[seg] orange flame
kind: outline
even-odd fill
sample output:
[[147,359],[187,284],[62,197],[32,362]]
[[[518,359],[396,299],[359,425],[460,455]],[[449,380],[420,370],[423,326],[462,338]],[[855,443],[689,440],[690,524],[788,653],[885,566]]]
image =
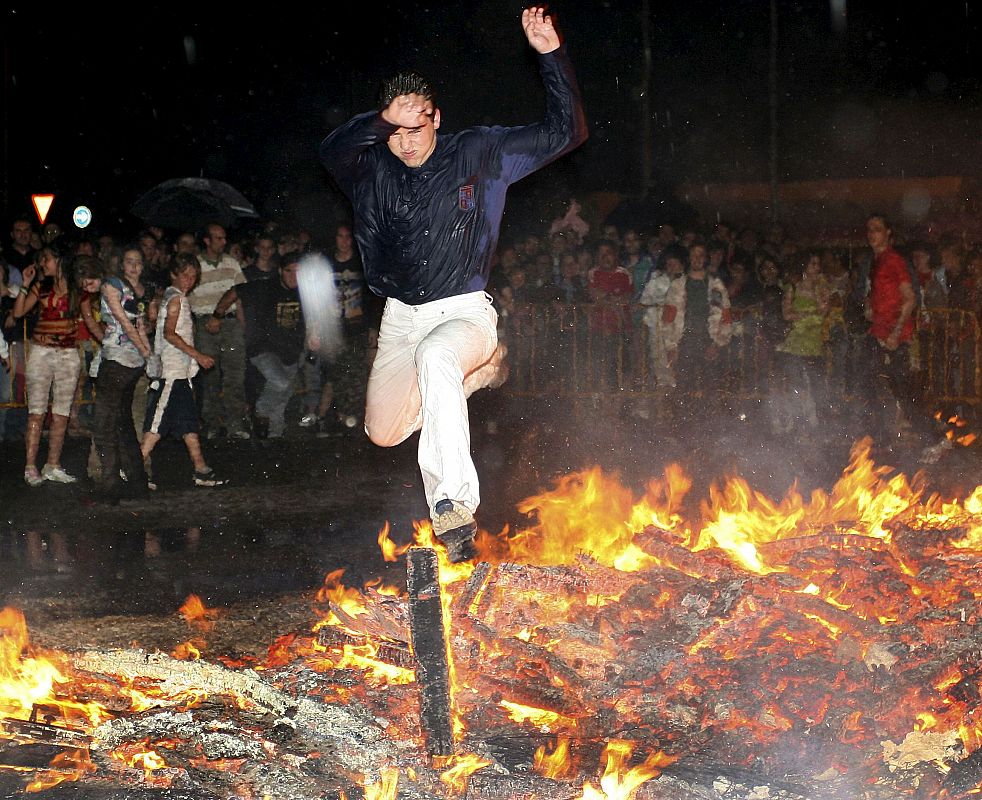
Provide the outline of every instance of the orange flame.
[[561,778],[569,772],[571,765],[569,746],[569,739],[565,737],[559,737],[553,750],[549,753],[544,745],[536,750],[534,757],[534,767],[536,772],[548,778],[555,779]]
[[0,610],[0,714],[15,718],[28,719],[36,706],[57,708],[66,721],[82,722],[93,727],[109,719],[110,715],[102,705],[95,703],[79,703],[62,697],[60,691],[72,684],[67,668],[59,654],[49,652],[44,654],[31,647],[23,613],[13,608],[8,607]]
[[150,779],[154,771],[167,767],[166,762],[158,752],[150,746],[149,739],[145,738],[139,741],[125,744],[119,747],[110,754],[112,758],[126,766],[143,770],[146,779]]
[[213,619],[218,613],[216,609],[212,608],[207,608],[199,597],[195,594],[190,594],[186,599],[184,603],[179,609],[179,615],[187,622],[203,630],[208,630],[212,628],[214,624]]
[[205,644],[200,640],[193,639],[178,645],[172,652],[171,656],[178,660],[189,660],[196,661],[200,659],[201,655],[200,649]]
[[63,782],[80,780],[85,774],[95,772],[96,768],[90,758],[88,748],[75,749],[60,753],[53,758],[48,770],[41,773],[25,787],[25,792],[33,793],[47,790]]
[[621,740],[611,740],[605,749],[607,762],[604,774],[600,780],[600,789],[593,787],[589,782],[585,783],[581,800],[629,800],[634,797],[639,787],[644,783],[659,775],[662,769],[677,760],[677,756],[669,756],[659,751],[649,756],[639,765],[627,769],[627,762],[633,751],[632,743]]
[[468,753],[453,755],[447,761],[448,769],[441,773],[440,780],[449,787],[452,796],[461,796],[466,794],[469,776],[493,763],[491,761],[483,759],[477,755]]
[[380,771],[380,777],[378,782],[366,782],[364,786],[364,796],[365,800],[396,800],[398,795],[397,790],[400,771],[397,767],[383,767]]

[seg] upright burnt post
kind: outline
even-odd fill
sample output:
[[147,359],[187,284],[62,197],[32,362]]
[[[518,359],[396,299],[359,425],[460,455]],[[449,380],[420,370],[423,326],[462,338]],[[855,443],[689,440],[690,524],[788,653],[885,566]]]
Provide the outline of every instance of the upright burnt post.
[[421,695],[421,722],[430,755],[451,755],[454,751],[449,686],[449,673],[440,586],[438,576],[438,561],[436,552],[430,548],[412,547],[407,554],[407,582],[411,639],[416,665],[416,679]]

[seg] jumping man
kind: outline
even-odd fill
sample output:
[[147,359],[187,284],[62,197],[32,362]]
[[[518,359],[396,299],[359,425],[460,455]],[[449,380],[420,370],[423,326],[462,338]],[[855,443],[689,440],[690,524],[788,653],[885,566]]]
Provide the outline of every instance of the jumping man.
[[580,145],[588,135],[575,75],[554,23],[542,7],[530,7],[522,13],[522,25],[530,46],[536,51],[547,95],[545,120],[521,127],[474,127],[453,135],[437,135],[442,120],[430,85],[416,73],[401,73],[383,83],[379,110],[360,114],[336,129],[321,143],[320,158],[352,203],[358,242],[369,288],[387,299],[376,354],[368,381],[365,429],[371,440],[381,446],[395,446],[419,430],[418,460],[434,530],[454,562],[474,557],[475,512],[480,502],[478,476],[471,456],[467,397],[480,388],[501,385],[501,359],[496,332],[497,315],[485,290],[509,186]]

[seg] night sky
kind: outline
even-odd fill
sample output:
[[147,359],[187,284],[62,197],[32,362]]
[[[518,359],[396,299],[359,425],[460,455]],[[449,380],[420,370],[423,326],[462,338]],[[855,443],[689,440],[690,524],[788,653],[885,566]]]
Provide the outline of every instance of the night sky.
[[[315,157],[318,142],[336,123],[373,106],[380,78],[400,68],[418,68],[437,85],[445,133],[473,124],[520,124],[540,117],[543,97],[533,57],[518,24],[522,3],[507,0],[327,5],[318,11],[302,4],[266,4],[263,11],[216,3],[150,4],[112,18],[88,5],[67,11],[36,3],[5,10],[0,31],[5,55],[3,187],[0,199],[6,218],[30,208],[29,193],[49,190],[59,195],[51,217],[66,224],[73,206],[85,202],[95,211],[97,228],[132,226],[128,207],[143,191],[168,178],[197,174],[227,180],[251,198],[264,217],[327,226],[343,203]],[[976,174],[982,161],[982,70],[977,52],[982,10],[964,2],[905,3],[886,13],[884,3],[850,2],[843,27],[837,30],[829,2],[778,2],[778,172],[782,178]],[[652,66],[648,89],[655,194],[689,181],[769,180],[769,2],[764,0],[650,2]],[[642,0],[553,4],[583,87],[592,139],[576,153],[514,187],[510,212],[543,193],[549,198],[596,189],[640,192],[642,49]]]

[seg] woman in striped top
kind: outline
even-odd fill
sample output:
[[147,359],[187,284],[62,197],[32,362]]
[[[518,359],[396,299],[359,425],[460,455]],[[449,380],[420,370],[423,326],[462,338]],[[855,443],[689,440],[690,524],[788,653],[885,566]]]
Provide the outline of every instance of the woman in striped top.
[[[60,459],[80,368],[80,362],[76,344],[79,315],[79,292],[73,272],[73,260],[70,251],[55,241],[43,247],[37,257],[37,266],[31,264],[23,270],[23,284],[14,306],[14,316],[19,319],[37,310],[37,320],[30,339],[26,367],[28,422],[25,440],[26,446],[25,481],[31,486],[38,486],[46,480],[61,483],[74,483],[77,479],[61,468]],[[50,408],[51,414],[47,460],[40,473],[37,467],[37,457],[45,416]],[[42,274],[37,277],[38,266]]]

